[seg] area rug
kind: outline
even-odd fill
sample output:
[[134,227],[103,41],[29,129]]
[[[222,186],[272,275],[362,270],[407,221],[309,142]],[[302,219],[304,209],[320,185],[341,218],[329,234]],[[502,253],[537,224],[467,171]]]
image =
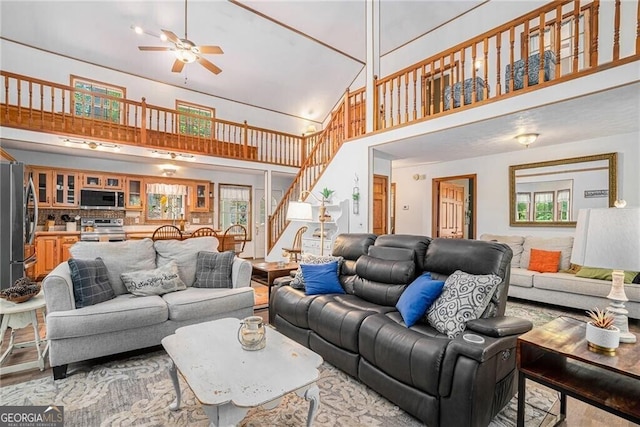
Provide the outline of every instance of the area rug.
[[[175,413],[166,409],[176,396],[167,372],[171,361],[162,348],[148,353],[114,359],[74,364],[70,369],[70,376],[63,380],[54,381],[48,377],[0,388],[1,405],[63,405],[65,412],[65,426],[208,426],[209,422],[203,410],[186,383],[181,379],[183,394],[181,409]],[[356,380],[326,362],[320,366],[319,388],[321,405],[313,424],[317,426],[375,426],[404,427],[421,426],[422,423]],[[240,425],[248,427],[279,426],[305,426],[309,402],[291,393],[275,408],[268,410],[257,408],[251,410]],[[528,383],[526,400],[526,426],[537,426],[548,421],[547,413],[557,400],[556,392]],[[507,314],[518,311],[538,325],[565,313],[550,309],[530,309],[527,305],[509,302]],[[515,425],[517,402],[515,397],[495,418],[489,426],[496,427],[510,427]]]
[[268,287],[257,282],[251,280],[251,286],[254,290],[254,308],[259,309],[268,307]]

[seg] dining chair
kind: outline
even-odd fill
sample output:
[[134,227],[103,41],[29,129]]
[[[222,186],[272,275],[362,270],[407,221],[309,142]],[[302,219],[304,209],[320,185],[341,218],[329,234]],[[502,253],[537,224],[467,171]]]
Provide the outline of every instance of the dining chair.
[[166,240],[173,239],[182,240],[183,236],[179,228],[175,226],[171,225],[163,225],[155,230],[152,236],[152,240]]
[[199,237],[212,236],[218,238],[218,236],[217,231],[210,227],[203,227],[196,229],[192,234],[191,232],[191,237]]
[[302,251],[302,238],[303,234],[307,231],[308,227],[307,226],[303,226],[298,229],[296,233],[291,247],[283,247],[283,250],[289,252],[290,261],[293,257],[294,262],[298,262],[298,258]]
[[247,230],[244,226],[239,224],[235,224],[227,228],[224,233],[222,238],[223,250],[234,250],[237,256],[244,251],[244,249],[247,239]]

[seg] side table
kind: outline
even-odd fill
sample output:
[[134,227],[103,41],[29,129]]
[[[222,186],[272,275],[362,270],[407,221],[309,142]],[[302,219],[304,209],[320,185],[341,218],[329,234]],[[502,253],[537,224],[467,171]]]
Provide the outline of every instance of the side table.
[[[0,313],[2,316],[2,322],[0,328],[0,346],[4,340],[6,329],[11,327],[11,334],[7,348],[0,358],[0,375],[36,368],[44,371],[45,363],[45,357],[48,350],[48,342],[40,338],[37,314],[38,310],[44,310],[45,306],[45,299],[42,291],[38,295],[23,303],[12,303],[0,298]],[[37,360],[6,366],[2,366],[10,354],[17,348],[25,348],[31,346],[35,346],[38,355]],[[22,342],[18,343],[14,342],[16,329],[25,328],[30,324],[33,326],[34,334],[34,341]]]

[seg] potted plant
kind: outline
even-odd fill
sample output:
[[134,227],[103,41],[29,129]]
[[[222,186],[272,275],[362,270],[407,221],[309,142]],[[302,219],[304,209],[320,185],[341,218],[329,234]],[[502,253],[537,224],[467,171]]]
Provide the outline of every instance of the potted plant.
[[615,355],[615,350],[619,345],[619,337],[620,329],[613,325],[614,319],[612,315],[608,312],[597,307],[593,310],[586,311],[591,320],[587,323],[586,330],[586,337],[589,349],[593,351],[611,355]]
[[324,201],[329,202],[330,202],[331,198],[335,191],[333,190],[331,190],[326,187],[324,187],[320,193],[322,196]]

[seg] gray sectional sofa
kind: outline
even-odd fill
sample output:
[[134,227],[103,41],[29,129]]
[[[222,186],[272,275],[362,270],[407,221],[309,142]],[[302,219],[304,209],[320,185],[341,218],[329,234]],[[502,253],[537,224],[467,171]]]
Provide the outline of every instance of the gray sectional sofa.
[[[529,236],[482,234],[479,240],[494,241],[509,245],[513,252],[513,258],[511,264],[511,274],[508,296],[517,298],[585,310],[593,309],[595,307],[604,308],[611,302],[606,298],[611,289],[611,281],[582,277],[577,277],[575,273],[570,273],[570,260],[573,243],[573,236],[548,238]],[[541,273],[528,269],[531,249],[540,249],[550,251],[561,251],[560,265],[558,273]],[[640,319],[640,285],[631,283],[625,285],[625,292],[629,301],[625,303],[629,318]]]
[[[253,314],[254,292],[250,285],[251,263],[236,257],[233,261],[231,274],[232,288],[197,288],[192,286],[196,276],[196,262],[199,251],[217,252],[217,240],[214,236],[181,240],[166,240],[154,241],[148,239],[119,242],[79,242],[70,248],[73,259],[93,259],[101,257],[107,269],[109,282],[115,293],[115,298],[82,308],[76,308],[70,268],[68,262],[60,263],[43,281],[47,313],[47,337],[49,341],[49,358],[55,379],[65,378],[68,364],[89,359],[157,345],[161,344],[161,339],[173,333],[178,327],[226,317],[244,318]],[[178,266],[178,273],[187,288],[161,295],[137,296],[130,294],[121,279],[122,273],[153,269],[167,264],[173,260]]]

